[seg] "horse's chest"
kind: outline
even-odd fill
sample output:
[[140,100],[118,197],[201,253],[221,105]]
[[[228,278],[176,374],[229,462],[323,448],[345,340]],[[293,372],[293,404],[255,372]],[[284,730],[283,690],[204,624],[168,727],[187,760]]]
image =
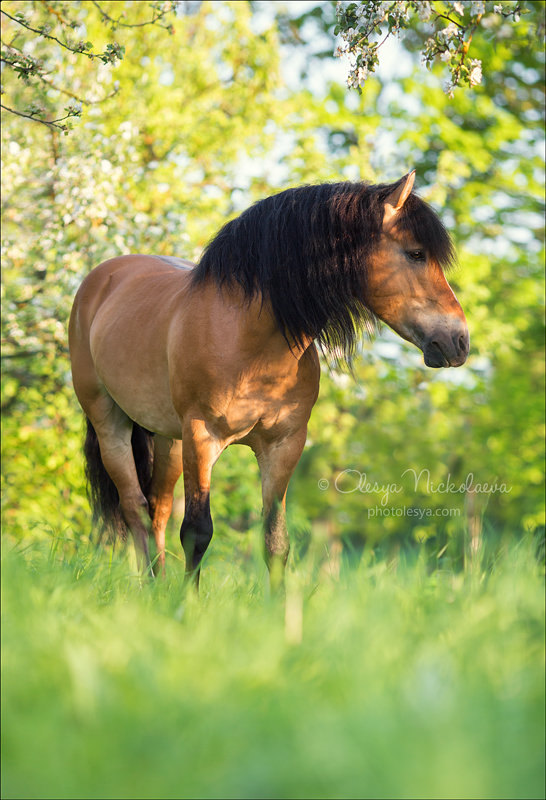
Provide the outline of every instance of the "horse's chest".
[[284,375],[275,376],[266,374],[242,380],[228,389],[214,394],[207,409],[207,417],[221,438],[243,438],[258,425],[264,431],[276,429],[281,430],[286,426],[299,425],[299,418],[307,420],[314,401],[314,392],[309,392],[309,386],[299,385],[296,377]]

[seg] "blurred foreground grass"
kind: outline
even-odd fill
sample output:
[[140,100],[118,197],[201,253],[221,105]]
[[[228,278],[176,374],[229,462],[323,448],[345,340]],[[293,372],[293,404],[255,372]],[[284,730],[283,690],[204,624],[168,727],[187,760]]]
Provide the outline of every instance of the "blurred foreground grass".
[[9,798],[536,798],[544,796],[544,585],[531,537],[501,548],[486,568],[467,574],[431,568],[424,554],[390,561],[366,552],[358,565],[344,566],[337,580],[318,571],[309,556],[289,571],[286,599],[268,598],[261,564],[237,560],[227,546],[218,545],[204,572],[200,601],[183,591],[181,570],[172,569],[166,581],[140,586],[124,556],[60,541],[3,549],[3,746],[2,797]]

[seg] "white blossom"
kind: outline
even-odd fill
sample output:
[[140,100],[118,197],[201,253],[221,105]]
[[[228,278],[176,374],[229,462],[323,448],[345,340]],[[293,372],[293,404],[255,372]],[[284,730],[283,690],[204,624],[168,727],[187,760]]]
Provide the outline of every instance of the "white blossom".
[[453,99],[454,95],[454,91],[457,85],[452,78],[445,83],[444,87],[444,91],[450,99]]
[[365,82],[368,76],[369,72],[369,71],[367,67],[359,67],[356,73],[356,78],[359,84],[360,85]]
[[452,22],[443,29],[438,32],[437,37],[442,41],[447,41],[453,37],[454,37],[458,30],[458,26]]
[[423,2],[419,2],[418,11],[419,18],[423,21],[427,21],[430,17],[432,13],[431,3],[427,0],[423,0]]
[[469,82],[472,87],[482,82],[482,65],[481,60],[473,59],[470,63],[470,67]]
[[376,17],[380,17],[390,10],[392,3],[388,0],[383,0],[379,4],[376,10]]

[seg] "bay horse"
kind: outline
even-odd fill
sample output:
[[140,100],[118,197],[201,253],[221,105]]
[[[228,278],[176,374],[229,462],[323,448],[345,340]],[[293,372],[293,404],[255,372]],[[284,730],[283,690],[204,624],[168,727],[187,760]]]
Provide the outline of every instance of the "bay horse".
[[140,569],[153,575],[147,538],[153,533],[158,553],[156,571],[164,571],[166,525],[172,509],[174,486],[184,472],[185,511],[180,533],[188,577],[198,585],[201,561],[213,535],[210,502],[211,469],[226,446],[243,442],[254,450],[261,473],[266,562],[273,582],[280,583],[290,547],[284,514],[287,486],[305,445],[308,420],[318,395],[320,371],[317,347],[339,359],[351,360],[362,328],[380,320],[422,350],[427,367],[462,366],[468,354],[469,336],[465,316],[443,273],[454,260],[454,249],[448,233],[434,211],[413,192],[414,170],[393,184],[335,183],[294,187],[260,201],[226,224],[210,242],[196,265],[182,259],[147,255],[128,255],[109,259],[91,271],[76,294],[69,325],[69,343],[74,389],[88,421],[85,451],[93,510],[120,532],[132,532]]

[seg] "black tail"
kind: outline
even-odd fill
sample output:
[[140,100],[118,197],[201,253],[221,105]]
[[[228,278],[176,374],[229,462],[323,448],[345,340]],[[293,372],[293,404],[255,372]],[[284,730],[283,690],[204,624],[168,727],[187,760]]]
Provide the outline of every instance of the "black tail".
[[[96,433],[91,422],[87,418],[87,429],[84,447],[84,453],[86,464],[85,469],[88,487],[88,494],[93,513],[93,522],[100,524],[100,539],[105,532],[114,537],[118,537],[127,538],[128,529],[121,510],[118,491],[106,470],[102,462],[98,440]],[[134,422],[132,436],[132,448],[139,482],[144,495],[148,497],[151,484],[151,478],[153,459],[152,434]]]

